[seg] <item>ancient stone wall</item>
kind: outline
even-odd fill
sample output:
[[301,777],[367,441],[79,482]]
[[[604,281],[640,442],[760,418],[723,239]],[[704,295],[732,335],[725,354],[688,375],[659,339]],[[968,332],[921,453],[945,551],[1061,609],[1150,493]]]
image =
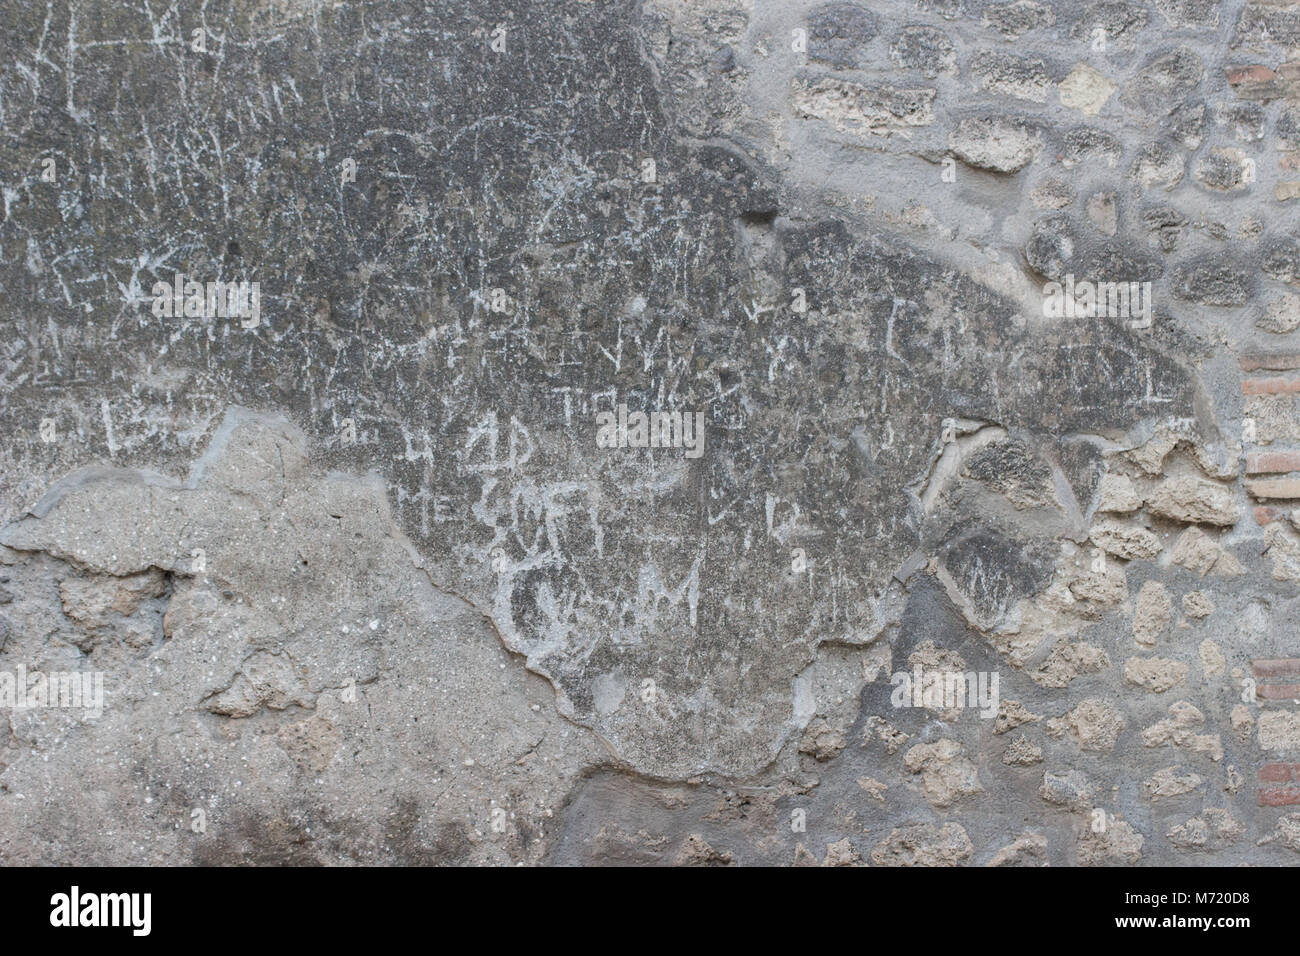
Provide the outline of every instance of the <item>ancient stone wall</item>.
[[1286,864],[1300,860],[1300,227],[1300,4],[1275,0],[535,0],[214,0],[204,3],[0,0],[0,716],[0,861],[15,863],[533,863],[957,865]]

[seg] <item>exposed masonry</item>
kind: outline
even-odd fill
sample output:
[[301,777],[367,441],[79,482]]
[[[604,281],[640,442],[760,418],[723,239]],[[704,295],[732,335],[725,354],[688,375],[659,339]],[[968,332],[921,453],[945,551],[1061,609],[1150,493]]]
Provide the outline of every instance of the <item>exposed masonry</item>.
[[[60,707],[13,709],[0,724],[0,859],[7,863],[298,862],[952,865],[1296,863],[1300,840],[1300,3],[1195,0],[807,2],[767,0],[340,3],[312,0],[145,7],[79,0],[42,7],[8,2],[0,84],[0,289],[0,672],[104,673],[103,715]],[[988,715],[943,695],[890,702],[905,673],[981,688]],[[1123,288],[1142,295],[1094,317],[1062,295]],[[153,308],[160,282],[194,308]]]

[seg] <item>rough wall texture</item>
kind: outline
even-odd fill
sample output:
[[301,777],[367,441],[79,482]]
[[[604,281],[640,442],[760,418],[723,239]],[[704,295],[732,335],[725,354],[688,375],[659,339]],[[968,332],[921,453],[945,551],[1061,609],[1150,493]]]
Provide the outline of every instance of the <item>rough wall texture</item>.
[[[1300,4],[1270,1],[784,0],[456,0],[0,1],[0,322],[0,713],[0,860],[42,863],[494,863],[1068,865],[1300,862],[1300,405]],[[185,282],[258,283],[258,311],[158,306]],[[31,675],[100,675],[103,708],[74,707]],[[933,675],[968,675],[978,702],[924,692]],[[677,413],[653,442],[638,442],[638,413]]]

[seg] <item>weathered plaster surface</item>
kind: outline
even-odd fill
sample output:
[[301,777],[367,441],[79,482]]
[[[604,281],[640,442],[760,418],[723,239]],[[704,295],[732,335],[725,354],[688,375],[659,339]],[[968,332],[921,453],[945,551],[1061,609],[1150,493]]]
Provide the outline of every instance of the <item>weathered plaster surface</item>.
[[[197,5],[5,1],[0,54],[0,589],[0,670],[102,672],[103,714],[54,707],[8,711],[0,754],[0,857],[13,862],[822,863],[925,865],[1295,862],[1300,845],[1300,723],[1281,661],[1299,657],[1300,541],[1290,510],[1300,496],[1300,385],[1300,6],[1271,2],[677,2],[220,2]],[[890,676],[919,667],[999,676],[997,716],[970,708],[894,706]],[[176,276],[260,284],[260,320],[157,315],[153,289]],[[1150,283],[1150,319],[1045,315],[1044,286],[1064,279]],[[702,448],[603,448],[596,415],[618,409],[703,414]]]

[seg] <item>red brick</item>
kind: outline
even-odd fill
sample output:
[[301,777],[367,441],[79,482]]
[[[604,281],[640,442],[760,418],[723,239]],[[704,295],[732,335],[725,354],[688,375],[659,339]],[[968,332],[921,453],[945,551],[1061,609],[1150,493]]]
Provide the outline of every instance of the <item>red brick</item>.
[[1227,80],[1231,86],[1237,86],[1246,83],[1267,83],[1275,79],[1276,73],[1267,66],[1260,64],[1230,67],[1226,71]]
[[1246,457],[1246,470],[1248,474],[1273,473],[1300,471],[1300,451],[1250,452]]
[[1290,700],[1300,698],[1300,684],[1289,683],[1287,684],[1266,684],[1258,685],[1256,689],[1256,697],[1267,700]]
[[1300,764],[1272,763],[1262,766],[1258,773],[1259,782],[1276,783],[1287,783],[1293,780],[1300,782]]
[[1242,383],[1242,390],[1244,395],[1293,394],[1300,392],[1300,379],[1277,377],[1263,378],[1244,379]]
[[1286,79],[1266,66],[1258,64],[1245,66],[1231,67],[1225,71],[1229,83],[1238,97],[1261,102],[1269,102],[1285,95],[1289,84]]
[[1284,787],[1276,787],[1260,788],[1258,792],[1258,806],[1283,806],[1300,805],[1300,786],[1286,786]]
[[1272,370],[1290,370],[1300,368],[1300,354],[1294,353],[1280,353],[1268,354],[1258,353],[1242,356],[1239,360],[1239,366],[1243,371]]
[[1252,661],[1252,671],[1255,677],[1260,679],[1277,678],[1300,678],[1300,659],[1258,659]]
[[1300,498],[1300,479],[1270,479],[1248,480],[1246,484],[1247,491],[1256,498],[1273,499],[1295,499]]
[[1285,518],[1287,513],[1284,509],[1266,506],[1256,506],[1253,510],[1255,519],[1260,526],[1265,526],[1275,521],[1280,520]]

